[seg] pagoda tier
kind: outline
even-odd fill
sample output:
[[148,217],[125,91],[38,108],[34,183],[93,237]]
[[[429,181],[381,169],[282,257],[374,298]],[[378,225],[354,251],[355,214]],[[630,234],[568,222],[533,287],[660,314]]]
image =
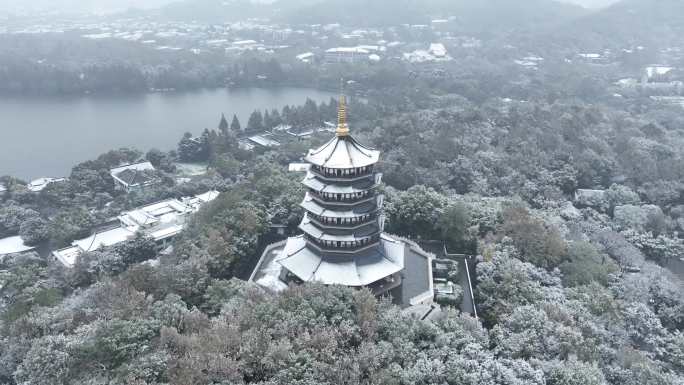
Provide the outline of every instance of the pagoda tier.
[[341,194],[353,194],[368,191],[379,187],[382,174],[376,173],[372,173],[349,180],[349,178],[333,177],[327,177],[322,173],[309,171],[302,182],[303,185],[313,192],[318,193]]
[[346,176],[352,174],[360,176],[372,173],[372,166],[378,162],[379,158],[379,151],[364,146],[349,135],[343,136],[338,135],[316,150],[310,150],[305,159],[312,164],[312,169],[318,172],[333,174],[340,176]]
[[404,256],[406,252],[406,248],[404,244],[381,233],[379,244],[375,247],[362,250],[355,254],[336,254],[322,251],[315,247],[311,247],[311,243],[306,240],[304,236],[299,236],[290,238],[278,260],[279,264],[286,269],[286,275],[291,274],[305,282],[321,282],[325,284],[335,284],[355,287],[368,286],[385,286],[389,288],[402,280],[397,275],[404,267]]

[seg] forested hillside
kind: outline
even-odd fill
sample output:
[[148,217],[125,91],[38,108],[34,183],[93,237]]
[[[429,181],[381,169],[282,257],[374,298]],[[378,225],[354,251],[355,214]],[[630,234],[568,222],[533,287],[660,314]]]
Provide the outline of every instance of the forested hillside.
[[[261,155],[238,150],[229,126],[203,134],[197,150],[188,151],[185,137],[175,156],[207,160],[214,170],[198,184],[168,187],[116,199],[124,207],[208,185],[223,190],[222,196],[199,212],[170,255],[151,255],[148,239],[140,238],[119,247],[85,254],[73,270],[64,270],[35,257],[19,256],[3,260],[5,307],[3,311],[0,380],[10,384],[208,384],[220,383],[273,384],[390,384],[682,384],[684,301],[682,281],[660,266],[682,255],[683,243],[676,235],[684,226],[681,141],[684,136],[676,113],[625,114],[606,107],[560,102],[550,105],[495,101],[477,105],[455,95],[432,98],[428,107],[421,93],[406,93],[405,106],[388,96],[350,105],[355,136],[382,149],[388,231],[399,235],[444,240],[453,249],[478,254],[476,298],[480,320],[447,308],[435,319],[420,321],[364,291],[315,286],[295,287],[278,296],[233,279],[249,273],[272,223],[286,224],[293,233],[302,213],[296,208],[302,193],[296,179],[284,173],[287,164],[324,138],[316,137],[309,143],[296,142]],[[50,208],[39,205],[46,198],[59,201],[63,211],[46,230],[49,237],[79,215],[70,207],[81,202],[101,202],[107,179],[97,179],[97,168],[134,153],[114,152],[75,169],[68,189],[49,190],[36,199],[17,185],[5,196],[3,218],[12,218],[20,207],[32,207],[38,218]],[[299,107],[253,115],[247,127],[275,123],[318,124],[335,112],[334,103]],[[607,190],[601,200],[571,204],[573,191],[580,186]],[[90,193],[90,186],[101,186],[103,193]],[[157,263],[140,262],[155,257]]]
[[[337,118],[337,99],[258,111],[242,122],[231,104],[216,112],[216,127],[189,127],[174,150],[117,148],[74,166],[66,180],[33,192],[27,182],[12,176],[0,176],[0,239],[15,238],[36,250],[0,256],[0,385],[290,385],[684,385],[684,102],[680,1],[627,0],[598,12],[544,0],[428,1],[377,2],[308,0],[283,5],[199,0],[164,9],[183,20],[164,29],[180,46],[196,34],[197,51],[160,49],[116,39],[84,38],[68,33],[0,35],[0,92],[10,94],[77,94],[213,87],[294,86],[338,90],[341,84],[348,97],[349,128],[357,141],[382,151],[376,170],[382,173],[386,233],[471,257],[476,317],[442,300],[427,314],[394,305],[390,298],[376,298],[369,290],[296,283],[278,294],[247,281],[268,244],[301,233],[303,176],[287,169],[332,136],[329,123]],[[67,268],[49,253],[108,226],[123,212],[166,199],[188,197],[214,190],[221,193],[187,218],[182,231],[160,251],[152,237],[140,233],[115,245],[84,252]],[[159,183],[128,192],[116,187],[110,168],[146,160],[156,169],[148,174]],[[379,44],[373,56],[328,60],[326,49],[340,45]],[[245,17],[278,17],[273,23],[320,23],[301,34],[296,24],[280,29],[261,20],[228,25],[233,11]],[[221,24],[204,26],[185,21],[194,5],[198,15]],[[421,23],[452,15],[456,18],[431,27],[394,24]],[[340,20],[352,26],[323,27]],[[144,12],[140,29],[150,25]]]

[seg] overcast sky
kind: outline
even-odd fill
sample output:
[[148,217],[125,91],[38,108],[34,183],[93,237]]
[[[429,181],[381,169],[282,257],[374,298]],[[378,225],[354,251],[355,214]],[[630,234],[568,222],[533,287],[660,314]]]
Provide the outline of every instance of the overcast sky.
[[560,0],[567,2],[576,4],[589,8],[598,8],[607,6],[616,2],[620,0]]
[[143,8],[153,8],[175,1],[173,0],[0,0],[0,11],[25,10],[43,10],[48,9],[53,10],[58,9],[69,12],[73,11],[100,12],[108,12],[122,10],[132,7]]
[[[124,10],[131,7],[146,8],[154,8],[169,3],[181,0],[0,0],[0,11],[33,10],[43,10],[47,9],[54,10],[88,12],[108,12]],[[619,0],[559,0],[593,8],[602,7],[613,3]]]

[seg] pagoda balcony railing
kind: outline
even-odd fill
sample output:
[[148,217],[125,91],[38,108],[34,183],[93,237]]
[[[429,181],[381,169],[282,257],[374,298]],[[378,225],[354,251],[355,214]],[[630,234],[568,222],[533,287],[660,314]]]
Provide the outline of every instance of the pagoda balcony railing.
[[325,252],[347,254],[355,253],[376,247],[378,245],[380,238],[380,234],[377,234],[359,241],[352,242],[328,241],[328,243],[319,239],[312,237],[309,235],[305,234],[305,237],[310,245],[320,252]]
[[377,220],[379,216],[377,214],[373,214],[364,220],[353,221],[345,223],[342,221],[339,222],[335,221],[326,221],[322,218],[316,216],[309,213],[307,215],[310,221],[316,225],[322,228],[336,229],[345,230],[354,230],[375,223],[379,224]]
[[330,177],[348,177],[367,176],[373,174],[373,166],[369,166],[352,168],[345,169],[341,168],[333,168],[321,167],[316,165],[312,165],[310,169],[318,173],[323,176]]
[[344,175],[335,173],[326,173],[319,169],[311,167],[310,171],[315,175],[321,179],[328,182],[351,182],[358,181],[372,177],[376,174],[372,170],[364,173],[360,173]]
[[377,195],[369,193],[364,196],[360,198],[345,198],[343,194],[334,194],[333,193],[334,197],[325,197],[321,194],[310,190],[309,195],[315,200],[322,204],[327,205],[334,205],[351,206],[375,200]]

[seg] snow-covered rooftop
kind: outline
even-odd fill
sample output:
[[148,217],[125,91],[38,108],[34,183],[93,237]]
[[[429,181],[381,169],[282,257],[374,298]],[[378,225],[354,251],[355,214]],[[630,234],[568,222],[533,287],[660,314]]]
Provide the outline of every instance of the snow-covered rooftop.
[[35,248],[30,246],[25,245],[21,237],[19,236],[13,236],[1,239],[0,240],[0,256],[3,255],[23,252],[28,251]]
[[112,246],[125,241],[134,236],[135,232],[127,228],[121,227],[93,234],[89,237],[79,240],[73,242],[72,245],[80,248],[84,252],[96,250],[101,247],[105,247]]

